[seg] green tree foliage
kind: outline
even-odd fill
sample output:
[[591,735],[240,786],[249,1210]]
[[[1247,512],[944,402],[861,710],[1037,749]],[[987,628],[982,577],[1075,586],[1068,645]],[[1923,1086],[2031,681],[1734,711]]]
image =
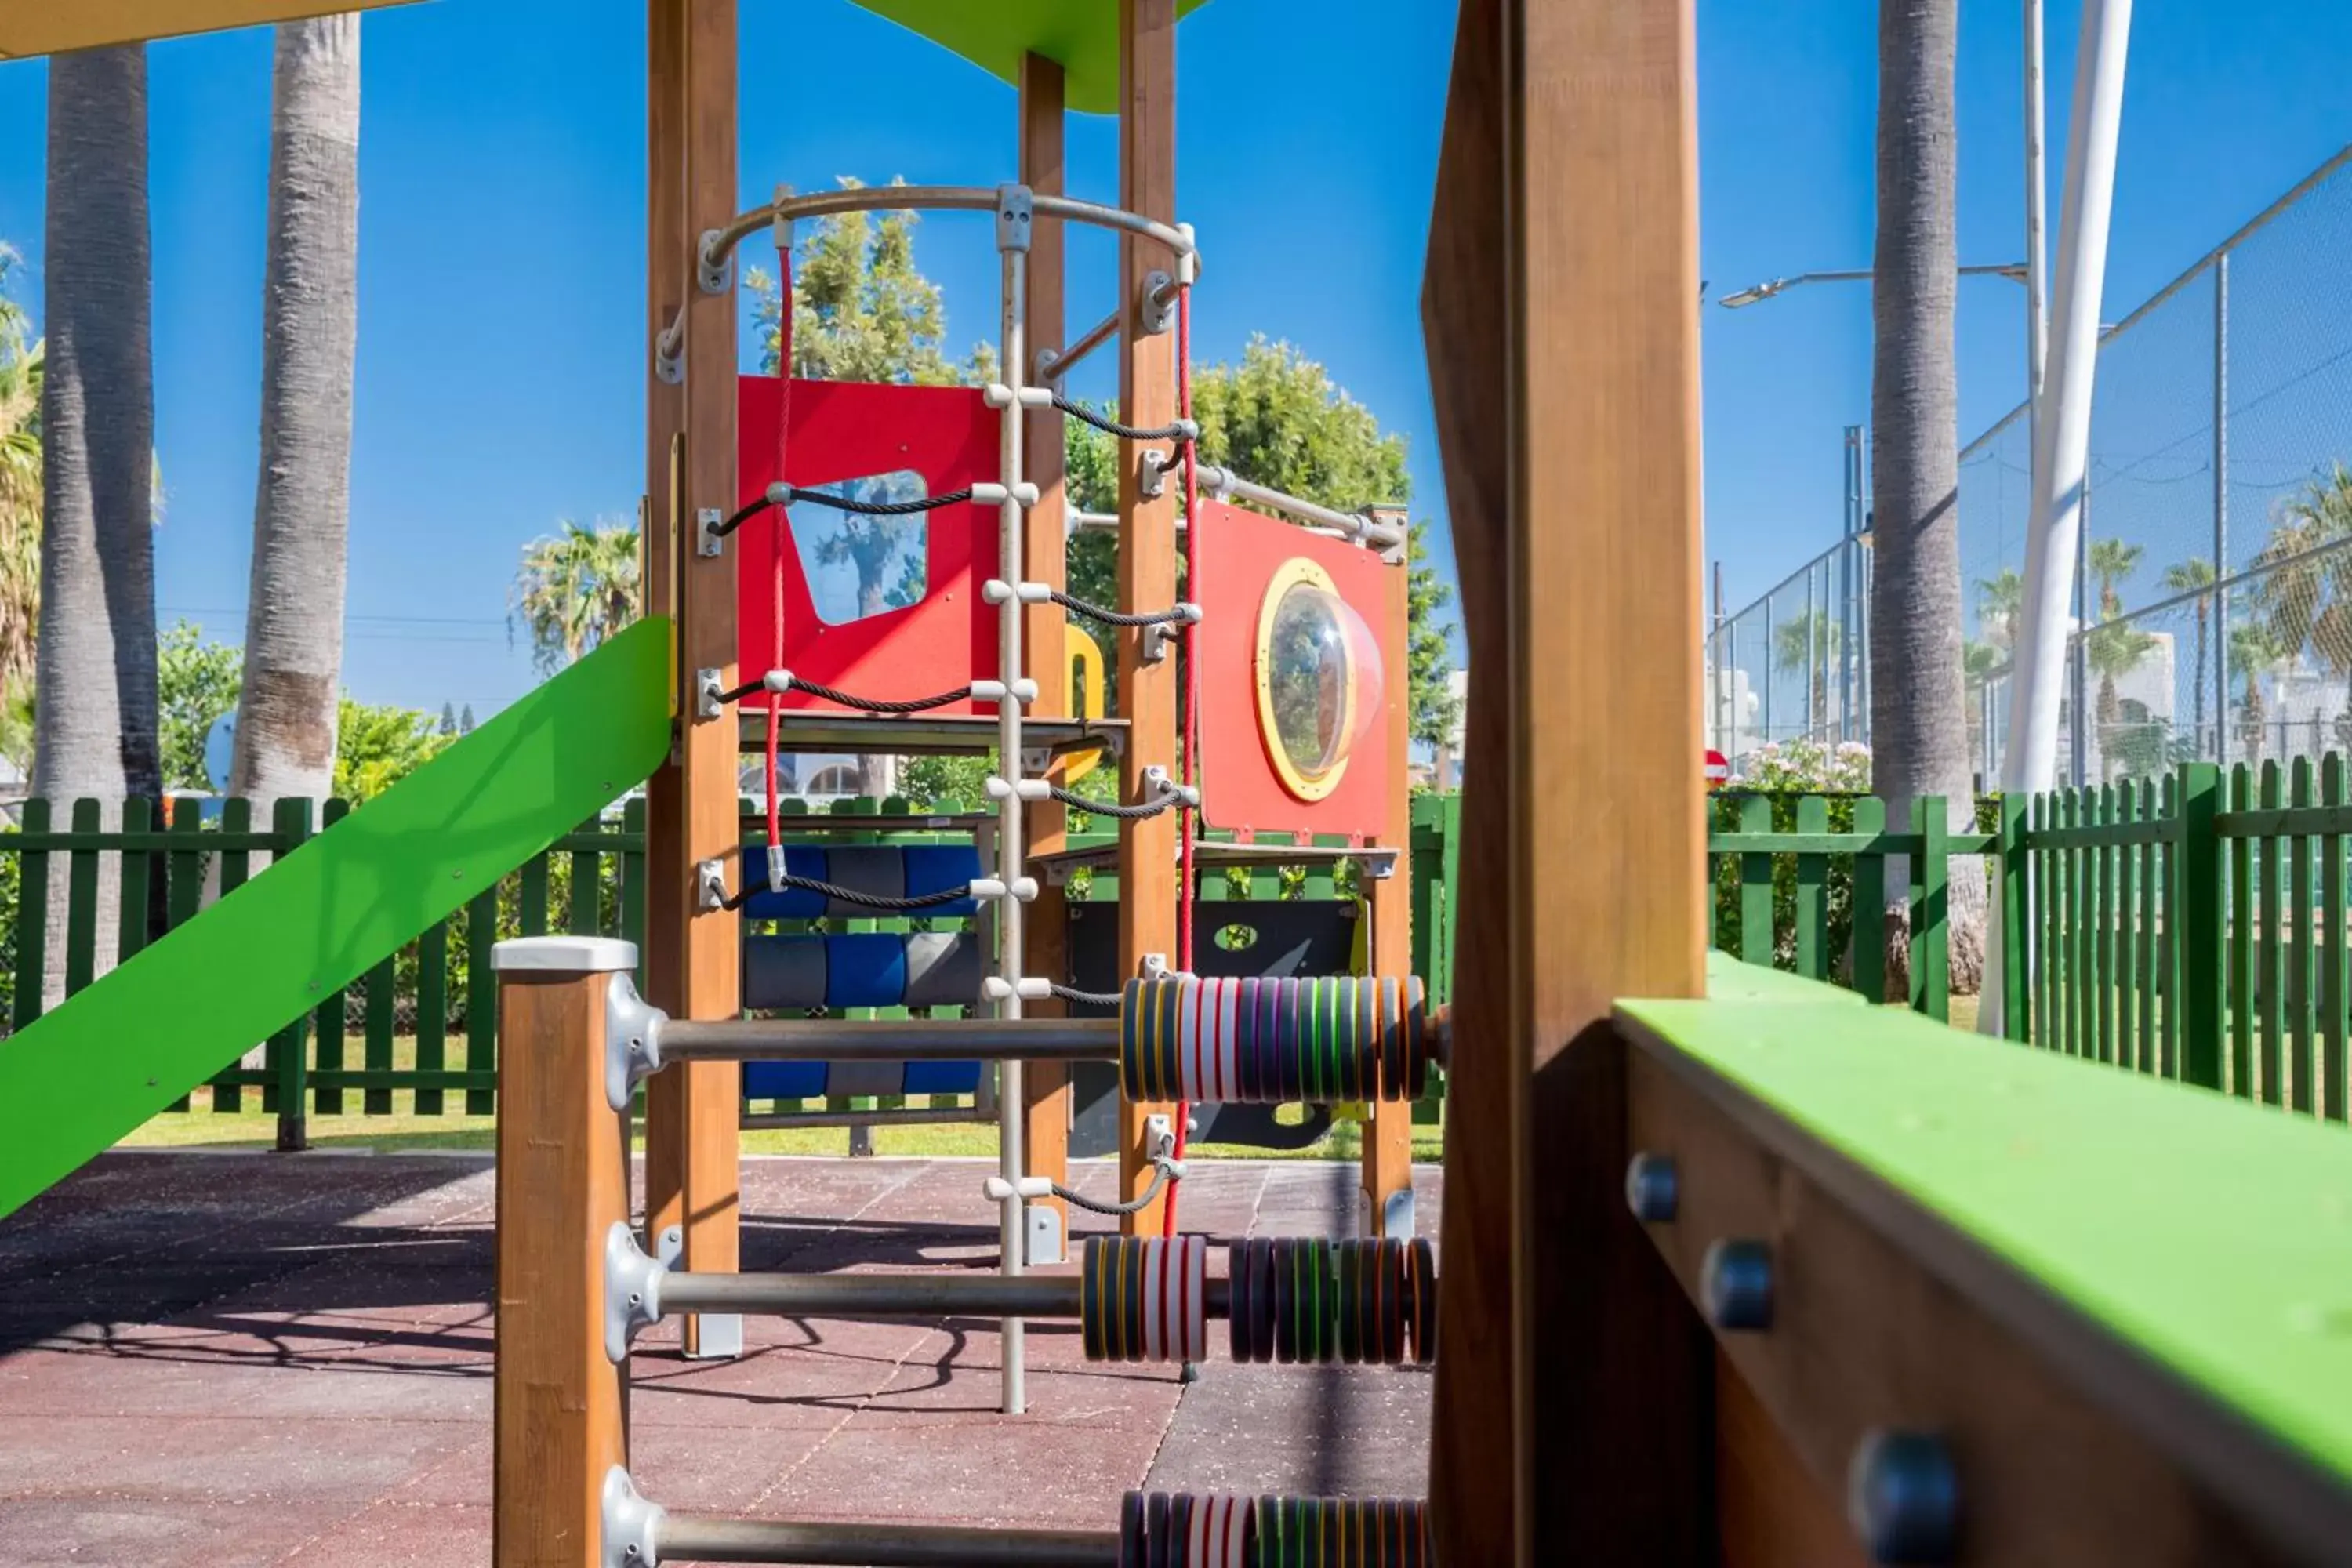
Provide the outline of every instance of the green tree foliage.
[[[242,679],[243,652],[237,645],[206,642],[199,626],[183,620],[159,634],[160,730],[167,789],[203,791],[210,789],[204,754],[205,742],[215,721],[235,711]],[[426,711],[361,703],[345,695],[340,700],[333,793],[356,804],[381,794],[453,741]]]
[[590,651],[637,618],[642,593],[638,529],[629,522],[602,521],[587,530],[565,519],[558,534],[535,540],[524,548],[522,563],[509,594],[509,632],[519,626],[530,638],[534,664],[542,675],[551,675]]
[[334,774],[334,794],[357,805],[377,796],[447,747],[455,738],[440,733],[432,715],[421,710],[359,703],[345,694],[339,702],[338,746]]
[[[1260,337],[1248,343],[1240,363],[1211,365],[1193,376],[1193,414],[1200,423],[1202,459],[1295,496],[1344,511],[1411,500],[1403,437],[1382,430],[1370,411],[1336,384],[1326,368],[1290,343]],[[1437,618],[1453,595],[1429,558],[1427,521],[1411,525],[1409,670],[1413,736],[1433,745],[1447,737],[1458,719],[1458,702],[1450,690],[1452,626]],[[1111,510],[1117,503],[1115,444],[1109,437],[1073,420],[1066,422],[1069,504],[1084,510]],[[1082,534],[1072,542],[1069,572],[1072,594],[1101,603],[1115,603],[1115,539],[1108,534]]]
[[[40,599],[40,544],[43,513],[41,410],[46,344],[31,340],[25,312],[14,300],[0,292],[0,700],[13,696],[19,687],[30,687]],[[0,289],[22,262],[14,249],[0,244]]]
[[183,619],[163,631],[158,637],[159,734],[164,787],[173,790],[208,791],[211,786],[205,763],[205,742],[214,723],[235,711],[242,685],[243,654],[240,646],[205,641],[201,626]]

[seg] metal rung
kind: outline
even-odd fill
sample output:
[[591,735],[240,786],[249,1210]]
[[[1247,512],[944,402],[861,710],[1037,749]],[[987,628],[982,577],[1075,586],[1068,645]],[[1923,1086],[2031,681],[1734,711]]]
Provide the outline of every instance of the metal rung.
[[1005,1019],[812,1020],[669,1020],[661,1026],[658,1053],[663,1063],[685,1060],[880,1060],[949,1061],[1004,1059],[1072,1061],[1116,1059],[1121,1030],[1118,1019],[1023,1018]]

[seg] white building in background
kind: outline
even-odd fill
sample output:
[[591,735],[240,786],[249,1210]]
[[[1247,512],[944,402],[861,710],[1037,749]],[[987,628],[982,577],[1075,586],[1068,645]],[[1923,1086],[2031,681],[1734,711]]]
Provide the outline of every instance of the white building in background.
[[1432,776],[1434,787],[1443,791],[1460,788],[1460,760],[1465,751],[1468,676],[1467,669],[1456,668],[1447,676],[1447,688],[1454,705],[1455,714],[1450,734],[1437,746]]

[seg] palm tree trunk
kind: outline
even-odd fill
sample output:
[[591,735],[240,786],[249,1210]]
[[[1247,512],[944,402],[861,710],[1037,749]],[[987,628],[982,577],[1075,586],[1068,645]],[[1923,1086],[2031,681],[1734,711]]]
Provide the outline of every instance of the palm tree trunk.
[[280,797],[325,797],[332,784],[345,595],[356,318],[357,153],[360,106],[360,18],[355,13],[279,26],[276,35],[271,173],[264,300],[260,448],[243,677],[229,787],[266,814]]
[[[142,45],[55,56],[49,70],[45,258],[44,512],[33,793],[59,804],[93,797],[114,823],[126,795],[160,795],[152,546],[153,431],[146,130],[146,62]],[[62,994],[66,939],[66,888],[60,864],[48,891],[46,998]],[[110,856],[100,866],[96,972],[111,967],[119,916],[119,871]]]
[[[1891,818],[1907,827],[1914,798],[1936,794],[1948,799],[1952,828],[1965,831],[1973,821],[1972,783],[1968,762],[1957,523],[1957,395],[1953,329],[1957,279],[1955,98],[1958,0],[1882,0],[1876,163],[1877,225],[1874,271],[1872,686],[1874,790],[1888,799]],[[1951,980],[1955,991],[1975,990],[1981,976],[1987,890],[1979,861],[1956,862],[1950,876]],[[1890,943],[1890,974],[1906,972],[1906,931]]]

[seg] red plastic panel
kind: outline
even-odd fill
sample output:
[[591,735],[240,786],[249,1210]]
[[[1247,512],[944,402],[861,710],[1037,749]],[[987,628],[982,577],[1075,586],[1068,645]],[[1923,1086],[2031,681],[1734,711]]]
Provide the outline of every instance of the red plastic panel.
[[[1391,789],[1404,787],[1388,775],[1386,731],[1389,705],[1407,700],[1404,649],[1392,645],[1385,611],[1388,565],[1371,552],[1261,514],[1203,498],[1197,520],[1201,581],[1192,594],[1204,611],[1196,637],[1202,662],[1200,732],[1204,818],[1215,826],[1247,832],[1301,832],[1348,836],[1358,841],[1379,835],[1386,822]],[[1300,557],[1318,567],[1369,628],[1380,650],[1382,670],[1381,711],[1352,750],[1336,784],[1319,800],[1304,800],[1286,786],[1274,762],[1276,742],[1262,727],[1256,686],[1258,627],[1267,590],[1286,563]]]
[[[743,524],[732,540],[739,566],[739,662],[745,679],[772,668],[858,696],[891,700],[925,697],[996,676],[996,612],[981,601],[980,587],[996,568],[996,509],[966,502],[920,515],[926,526],[926,595],[919,602],[834,626],[820,617],[805,568],[780,509],[769,508]],[[798,487],[817,487],[908,468],[921,476],[926,496],[996,479],[999,418],[975,389],[794,380],[791,386],[787,473],[778,474],[778,427],[784,405],[779,378],[746,375],[739,380],[739,504],[749,504],[780,476]],[[783,531],[784,637],[780,654],[774,633],[774,556]],[[782,699],[786,710],[834,709],[834,705],[795,689]],[[762,710],[771,699],[763,691],[742,700],[746,710]],[[966,700],[934,711],[970,714],[976,707]]]

